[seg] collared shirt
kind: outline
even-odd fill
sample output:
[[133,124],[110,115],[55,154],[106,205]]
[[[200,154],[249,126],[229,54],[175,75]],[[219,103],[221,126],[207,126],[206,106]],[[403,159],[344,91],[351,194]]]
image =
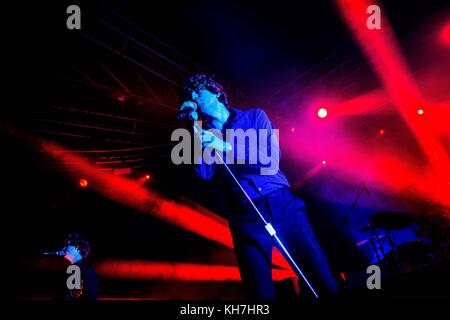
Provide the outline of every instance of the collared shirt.
[[[224,154],[223,157],[241,185],[250,197],[254,199],[272,192],[280,188],[290,186],[285,176],[279,169],[280,152],[278,140],[273,127],[268,117],[264,111],[260,109],[241,110],[234,108],[229,108],[230,114],[221,132],[224,139],[231,143],[233,147],[231,153]],[[234,129],[236,135],[236,130],[241,129],[245,132],[249,129],[254,129],[258,134],[260,129],[266,130],[267,136],[257,134],[258,138],[258,144],[243,141],[235,137],[231,140],[227,129]],[[197,165],[195,169],[197,174],[201,179],[208,180],[212,178],[221,164],[207,164],[203,161]],[[232,190],[239,192],[239,187],[230,180]],[[251,158],[256,159],[256,163],[250,163]],[[239,165],[238,160],[246,162]],[[226,172],[221,175],[227,175]],[[261,173],[265,170],[265,174]],[[270,160],[268,164],[268,157]]]

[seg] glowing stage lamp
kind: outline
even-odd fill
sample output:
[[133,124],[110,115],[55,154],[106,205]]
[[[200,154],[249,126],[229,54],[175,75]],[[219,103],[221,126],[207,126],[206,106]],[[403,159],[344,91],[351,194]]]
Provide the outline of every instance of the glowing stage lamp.
[[324,108],[320,108],[317,113],[319,118],[323,118],[322,119],[326,117],[328,113],[327,111],[328,110]]
[[86,179],[82,178],[79,180],[79,184],[82,188],[86,188],[88,185],[88,181]]
[[417,111],[418,115],[423,115],[424,114],[424,110],[422,109],[418,109]]
[[450,45],[450,22],[448,22],[443,28],[441,32],[441,38],[443,43],[448,46]]

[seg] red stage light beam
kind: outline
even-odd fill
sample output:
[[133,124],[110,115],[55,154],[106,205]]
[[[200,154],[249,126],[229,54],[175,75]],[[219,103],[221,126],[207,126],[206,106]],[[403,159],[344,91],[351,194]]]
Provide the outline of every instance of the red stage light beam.
[[[239,270],[237,266],[211,265],[187,263],[146,261],[134,260],[108,260],[96,264],[95,267],[97,271],[102,278],[107,278],[133,280],[160,280],[183,281],[241,281]],[[285,279],[291,277],[291,273],[287,270],[283,269],[277,269],[273,268],[272,276],[274,281]]]
[[[76,175],[81,175],[92,181],[92,188],[97,192],[113,200],[143,212],[149,213],[158,218],[211,240],[232,248],[233,247],[231,234],[226,220],[219,216],[200,206],[193,205],[186,202],[179,202],[169,199],[133,180],[103,172],[98,171],[96,167],[91,164],[85,159],[69,151],[50,143],[42,143],[43,149],[62,161],[65,165],[78,168]],[[290,270],[294,276],[295,274],[287,261],[282,255],[277,248],[273,254],[273,263],[277,266]]]
[[428,102],[423,98],[419,89],[406,63],[399,46],[395,40],[395,36],[384,14],[382,8],[381,14],[381,29],[368,29],[366,25],[366,21],[369,16],[365,10],[371,5],[377,5],[381,7],[376,1],[362,0],[335,0],[337,6],[343,18],[377,74],[394,104],[414,134],[427,157],[430,163],[439,171],[448,174],[449,170],[449,161],[447,153],[445,149],[436,137],[432,133],[424,122],[420,122],[414,114],[417,110],[417,106],[427,106]]
[[442,29],[441,34],[441,39],[444,44],[448,46],[450,46],[450,22],[447,22]]

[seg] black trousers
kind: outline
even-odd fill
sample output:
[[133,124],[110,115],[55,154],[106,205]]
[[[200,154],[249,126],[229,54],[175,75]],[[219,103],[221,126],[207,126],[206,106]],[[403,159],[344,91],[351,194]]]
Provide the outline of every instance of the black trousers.
[[[333,293],[338,290],[338,284],[331,271],[329,265],[305,213],[305,204],[287,188],[281,188],[276,191],[254,200],[255,204],[267,221],[271,223],[280,239],[319,295]],[[236,256],[242,280],[249,299],[270,300],[275,299],[275,288],[272,279],[272,248],[276,244],[273,237],[269,235],[261,220],[249,203],[245,203],[240,209],[236,209],[230,221],[230,229],[232,234]],[[299,279],[304,293],[310,290]]]

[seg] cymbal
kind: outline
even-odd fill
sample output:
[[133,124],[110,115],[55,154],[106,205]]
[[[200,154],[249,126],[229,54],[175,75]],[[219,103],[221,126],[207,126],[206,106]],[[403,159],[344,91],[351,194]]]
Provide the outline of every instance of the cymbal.
[[370,227],[376,228],[390,230],[402,229],[412,224],[413,220],[411,215],[407,213],[403,212],[395,211],[382,211],[374,214],[370,219]]
[[387,235],[385,234],[380,234],[382,235],[373,236],[366,239],[361,240],[356,243],[356,246],[361,246],[367,243],[373,243],[380,240],[387,238]]

